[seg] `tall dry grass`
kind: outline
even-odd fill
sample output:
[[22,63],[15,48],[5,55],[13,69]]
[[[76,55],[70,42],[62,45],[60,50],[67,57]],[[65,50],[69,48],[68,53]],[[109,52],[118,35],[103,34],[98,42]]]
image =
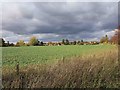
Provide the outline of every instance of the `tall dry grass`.
[[120,73],[118,63],[118,51],[116,50],[112,51],[108,51],[103,53],[91,54],[82,56],[78,56],[70,58],[63,58],[63,60],[59,60],[59,61],[53,64],[49,65],[41,64],[43,65],[31,65],[24,67],[20,68],[19,75],[17,74],[15,69],[3,68],[3,78],[2,76],[3,84],[4,88],[120,88],[120,82],[119,77],[120,79]]

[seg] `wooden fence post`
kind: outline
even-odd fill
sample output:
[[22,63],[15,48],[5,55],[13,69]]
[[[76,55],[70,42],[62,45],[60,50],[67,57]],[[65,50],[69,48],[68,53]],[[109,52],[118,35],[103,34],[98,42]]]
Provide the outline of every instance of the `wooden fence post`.
[[19,62],[17,62],[16,68],[16,72],[18,76],[19,74]]

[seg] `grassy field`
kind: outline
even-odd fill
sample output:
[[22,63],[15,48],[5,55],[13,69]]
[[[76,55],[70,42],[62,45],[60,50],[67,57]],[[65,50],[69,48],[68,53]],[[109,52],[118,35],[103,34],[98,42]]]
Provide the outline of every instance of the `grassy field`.
[[[118,63],[118,50],[117,46],[113,45],[93,45],[89,46],[89,45],[80,46],[74,45],[76,46],[58,46],[38,47],[8,47],[3,48],[3,53],[2,57],[3,65],[2,71],[3,70],[2,76],[3,86],[5,88],[120,88],[120,71]],[[16,66],[16,62],[20,62],[20,67],[19,74],[17,73]]]
[[37,47],[6,47],[2,49],[2,60],[3,66],[12,66],[16,65],[17,62],[19,62],[21,66],[24,66],[30,64],[46,63],[50,63],[49,64],[54,62],[63,58],[63,57],[68,58],[75,56],[82,56],[83,54],[85,55],[89,54],[93,54],[101,52],[109,51],[114,49],[117,47],[110,45],[88,45],[84,46],[74,45],[76,46],[72,45],[74,46],[49,46],[45,47],[47,46]]

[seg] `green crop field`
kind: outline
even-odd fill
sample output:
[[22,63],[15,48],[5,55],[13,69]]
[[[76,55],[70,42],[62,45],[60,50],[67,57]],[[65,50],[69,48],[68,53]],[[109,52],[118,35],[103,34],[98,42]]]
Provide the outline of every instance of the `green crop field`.
[[16,65],[17,62],[19,62],[21,66],[27,65],[30,64],[49,63],[52,63],[58,60],[59,60],[64,57],[67,58],[75,56],[82,56],[83,54],[87,56],[89,54],[93,54],[101,52],[105,52],[106,51],[115,49],[116,47],[112,45],[71,45],[69,46],[41,46],[31,47],[33,46],[27,47],[3,47],[2,52],[2,62],[3,66],[12,66]]

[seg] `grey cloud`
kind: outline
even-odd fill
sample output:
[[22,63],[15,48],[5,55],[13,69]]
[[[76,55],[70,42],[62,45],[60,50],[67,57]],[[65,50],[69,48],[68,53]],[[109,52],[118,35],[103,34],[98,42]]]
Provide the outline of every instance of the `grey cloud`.
[[[103,31],[108,32],[116,28],[118,24],[117,19],[118,21],[118,10],[117,3],[113,3],[105,2],[107,3],[102,2],[102,3],[95,2],[89,3],[91,2],[84,3],[86,2],[72,3],[68,3],[64,2],[58,3],[51,2],[53,3],[46,3],[40,2],[38,3],[21,3],[23,4],[13,3],[18,7],[20,7],[18,9],[21,15],[16,18],[13,18],[9,23],[9,21],[5,19],[6,20],[3,19],[3,29],[9,31],[13,32],[17,34],[23,35],[34,34],[52,34],[59,35],[59,37],[55,38],[54,38],[51,40],[62,38],[69,38],[73,39],[78,38],[99,38],[96,33],[100,33]],[[4,14],[8,11],[3,11],[3,15]],[[13,14],[11,13],[10,12],[7,16],[9,16],[9,14]],[[7,17],[5,16],[4,16],[2,17],[5,18]],[[8,6],[7,8],[12,8]],[[47,38],[49,40],[50,38],[51,37]],[[12,12],[15,13],[16,11]]]

